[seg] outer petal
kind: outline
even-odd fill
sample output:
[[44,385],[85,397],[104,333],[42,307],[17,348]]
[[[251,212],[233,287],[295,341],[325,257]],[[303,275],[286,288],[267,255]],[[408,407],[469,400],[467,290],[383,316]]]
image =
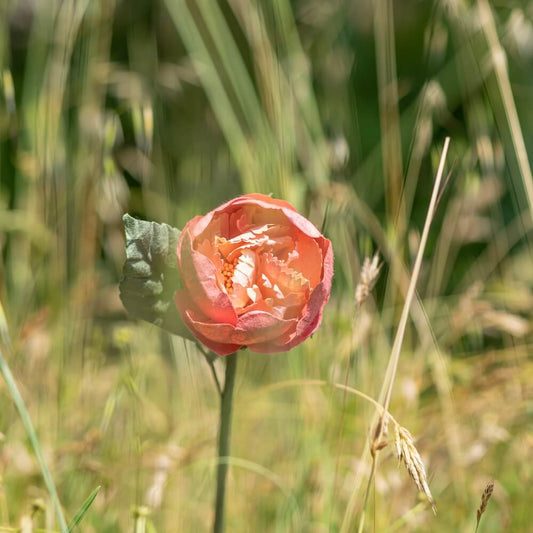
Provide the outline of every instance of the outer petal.
[[[268,196],[260,194],[248,194],[237,198],[225,205],[238,206],[248,204],[254,204],[267,209],[280,209],[289,220],[291,222],[299,229],[311,237],[316,238],[322,237],[322,236],[318,229],[307,219],[298,213],[292,205],[285,201],[272,198]],[[216,211],[219,211],[219,207]]]
[[308,279],[311,288],[317,286],[321,279],[323,274],[323,252],[317,240],[309,238],[300,234],[296,240],[295,250],[298,255],[287,264],[292,268],[302,273],[303,276]]
[[259,343],[247,346],[251,352],[267,354],[272,353],[279,353],[288,351],[290,348],[286,344],[280,345],[274,342],[266,342],[262,343]]
[[231,213],[235,209],[247,205],[254,205],[269,209],[281,210],[291,221],[291,215],[296,215],[297,222],[292,222],[303,231],[313,237],[317,237],[321,235],[319,231],[304,217],[298,213],[292,205],[285,201],[272,198],[266,195],[256,193],[244,195],[231,200],[221,205],[204,216],[196,223],[194,229],[190,231],[193,237],[197,236],[207,228],[215,215],[223,213]]
[[246,203],[256,203],[261,205],[266,203],[265,207],[271,207],[273,206],[291,210],[296,212],[295,208],[289,203],[283,200],[273,198],[267,195],[256,193],[247,194],[235,199],[235,201],[241,202],[244,199],[249,200],[253,200],[253,202],[243,202]]
[[184,238],[187,234],[191,235],[195,230],[196,225],[205,217],[197,216],[192,219],[188,221],[182,230],[179,237],[177,247],[177,254],[178,264],[181,269],[181,253],[182,245]]
[[195,324],[189,317],[188,313],[194,305],[190,300],[186,291],[177,291],[175,297],[176,305],[184,323],[194,336],[194,337],[211,350],[221,356],[230,354],[235,352],[243,346],[241,345],[214,341],[204,336],[196,329]]
[[259,353],[274,353],[287,351],[302,342],[313,333],[314,333],[321,323],[323,309],[329,298],[333,273],[333,253],[330,240],[324,239],[326,248],[323,266],[323,277],[321,282],[313,291],[301,317],[298,322],[294,335],[288,338],[282,336],[273,342],[266,342],[253,344],[248,346],[251,351]]
[[321,323],[323,309],[329,298],[329,293],[325,288],[323,283],[320,283],[315,289],[312,294],[302,317],[300,320],[296,329],[296,334],[287,345],[287,350],[301,343],[312,334],[314,333]]
[[185,314],[194,334],[198,333],[207,339],[224,344],[243,345],[253,344],[255,342],[263,342],[278,338],[290,329],[296,327],[297,320],[285,320],[262,311],[252,311],[241,316],[236,327],[230,324],[218,323],[210,323],[205,321],[191,310],[185,310]]
[[329,299],[333,274],[333,252],[330,240],[324,239],[327,247],[325,253],[323,267],[323,278],[321,283],[313,290],[306,308],[298,324],[295,337],[291,340],[288,347],[290,348],[298,344],[314,333],[320,324],[322,316],[323,308]]
[[303,318],[298,324],[295,334],[289,336],[285,335],[270,342],[255,343],[248,346],[251,351],[258,353],[275,353],[288,351],[302,342],[313,333],[314,333],[321,323],[322,315],[322,310],[327,300],[319,301],[324,297],[321,290],[323,286],[319,285],[315,290],[312,295]]
[[233,324],[237,324],[237,315],[228,295],[221,290],[216,280],[216,267],[206,256],[194,250],[189,230],[186,226],[182,232],[178,246],[180,273],[184,287],[197,307],[212,321]]
[[295,212],[295,210],[289,203],[282,200],[274,199],[266,195],[258,194],[249,194],[237,197],[219,206],[203,216],[196,217],[189,222],[186,227],[189,223],[194,221],[194,229],[191,228],[191,233],[194,238],[203,232],[209,225],[214,217],[222,213],[231,213],[237,208],[246,205],[258,205],[265,208],[280,208]]
[[251,311],[239,317],[238,327],[235,332],[237,333],[241,330],[246,333],[246,342],[242,343],[247,345],[278,337],[295,328],[297,324],[297,319],[292,319],[286,320],[275,316],[269,313],[261,311]]

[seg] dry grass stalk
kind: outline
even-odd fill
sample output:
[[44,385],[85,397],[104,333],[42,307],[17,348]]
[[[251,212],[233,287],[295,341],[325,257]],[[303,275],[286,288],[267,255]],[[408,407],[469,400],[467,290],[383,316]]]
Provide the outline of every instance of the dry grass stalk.
[[370,259],[369,257],[365,257],[361,271],[359,283],[357,285],[355,292],[355,303],[356,309],[360,308],[367,299],[375,284],[379,275],[382,266],[379,262],[379,256],[377,253]]
[[396,423],[395,428],[395,444],[397,456],[402,463],[403,462],[407,470],[420,492],[424,493],[432,507],[434,513],[436,513],[436,506],[429,488],[425,468],[419,453],[414,444],[412,436],[408,430]]
[[494,487],[494,480],[491,480],[486,486],[483,493],[481,498],[481,502],[480,506],[477,511],[477,517],[476,532],[477,532],[479,525],[481,517],[484,513],[487,507],[488,502],[492,495]]
[[[443,176],[445,164],[451,138],[446,137],[444,144],[422,233],[418,250],[412,272],[403,307],[386,371],[385,377],[379,397],[379,401],[384,412],[388,412],[398,365],[400,354],[411,306],[415,297],[416,286],[420,273],[423,257],[429,234],[430,229],[435,213]],[[358,472],[354,489],[348,503],[339,533],[347,533],[350,529],[350,524],[353,518],[358,499],[358,490],[362,476]],[[376,468],[376,455],[372,456],[373,465],[364,500],[366,508],[372,479]],[[359,530],[362,531],[365,515],[363,510]],[[379,430],[374,437],[375,441],[380,442]],[[427,494],[431,495],[428,488]],[[371,441],[369,447],[371,452]]]
[[371,444],[370,449],[373,458],[376,454],[376,453],[387,446],[388,442],[387,440],[383,440],[382,437],[386,437],[388,433],[388,428],[389,416],[382,415],[379,419],[374,432],[374,436]]
[[[479,15],[483,21],[481,27],[487,41],[491,55],[489,68],[493,69],[496,80],[496,87],[499,94],[499,101],[504,109],[504,114],[495,116],[497,120],[501,117],[500,122],[506,122],[513,147],[530,215],[533,218],[533,175],[530,165],[526,146],[511,85],[505,52],[500,42],[492,8],[488,0],[477,0]],[[488,84],[489,94],[492,100],[495,100],[494,92],[489,89],[492,84]],[[491,104],[496,107],[495,103]]]

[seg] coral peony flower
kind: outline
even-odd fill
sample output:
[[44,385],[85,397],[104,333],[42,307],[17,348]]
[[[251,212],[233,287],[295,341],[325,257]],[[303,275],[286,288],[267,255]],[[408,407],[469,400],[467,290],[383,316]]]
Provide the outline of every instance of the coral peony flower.
[[178,309],[185,323],[196,338],[219,355],[231,354],[245,345],[255,352],[265,353],[286,351],[303,341],[317,329],[321,321],[323,307],[329,298],[333,271],[333,255],[331,242],[289,204],[260,194],[250,194],[233,199],[204,216],[197,216],[188,222],[181,233],[177,248],[177,254],[183,289],[177,292],[175,298]]

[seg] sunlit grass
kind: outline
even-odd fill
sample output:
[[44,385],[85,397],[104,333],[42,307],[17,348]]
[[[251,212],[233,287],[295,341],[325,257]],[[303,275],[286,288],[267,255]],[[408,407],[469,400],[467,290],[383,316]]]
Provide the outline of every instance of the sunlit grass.
[[[325,531],[356,530],[365,516],[363,531],[474,531],[481,496],[490,479],[496,483],[479,525],[479,532],[530,530],[531,466],[533,271],[531,259],[531,182],[529,132],[533,126],[531,77],[526,68],[533,52],[531,6],[526,2],[511,9],[486,2],[411,3],[401,10],[392,1],[340,3],[238,0],[214,6],[205,1],[117,2],[25,2],[18,0],[0,6],[0,188],[1,298],[12,340],[12,353],[1,350],[15,382],[0,384],[0,531],[59,531],[50,480],[42,477],[42,464],[48,464],[67,523],[82,509],[80,531],[208,531],[212,525],[219,400],[210,369],[193,344],[127,317],[117,294],[124,253],[123,212],[181,227],[186,221],[243,192],[273,193],[292,202],[333,240],[336,262],[333,292],[318,333],[290,353],[268,356],[241,352],[237,376],[227,499],[227,531]],[[374,435],[373,419],[409,284],[445,136],[452,137],[446,166],[451,175],[437,206],[401,346],[388,412],[413,435],[438,510],[436,517],[395,455],[394,432],[386,435],[366,500],[365,489],[372,469],[368,445]],[[354,293],[364,258],[378,250],[384,264],[374,290],[356,315]],[[12,400],[16,382],[35,428],[40,457]]]

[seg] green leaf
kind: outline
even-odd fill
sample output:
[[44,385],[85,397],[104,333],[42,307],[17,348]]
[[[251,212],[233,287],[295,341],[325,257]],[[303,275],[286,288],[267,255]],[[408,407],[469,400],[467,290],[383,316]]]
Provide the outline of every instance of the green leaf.
[[132,316],[148,321],[174,334],[188,338],[193,338],[183,323],[174,303],[174,292],[180,288],[180,279],[177,262],[176,251],[180,231],[166,224],[161,224],[136,219],[125,213],[123,220],[125,226],[126,242],[126,259],[123,269],[123,275],[119,284],[120,296],[124,306]]
[[80,523],[87,511],[92,504],[97,495],[101,488],[101,486],[97,486],[91,493],[83,503],[72,520],[68,526],[68,533],[72,532],[76,526]]

